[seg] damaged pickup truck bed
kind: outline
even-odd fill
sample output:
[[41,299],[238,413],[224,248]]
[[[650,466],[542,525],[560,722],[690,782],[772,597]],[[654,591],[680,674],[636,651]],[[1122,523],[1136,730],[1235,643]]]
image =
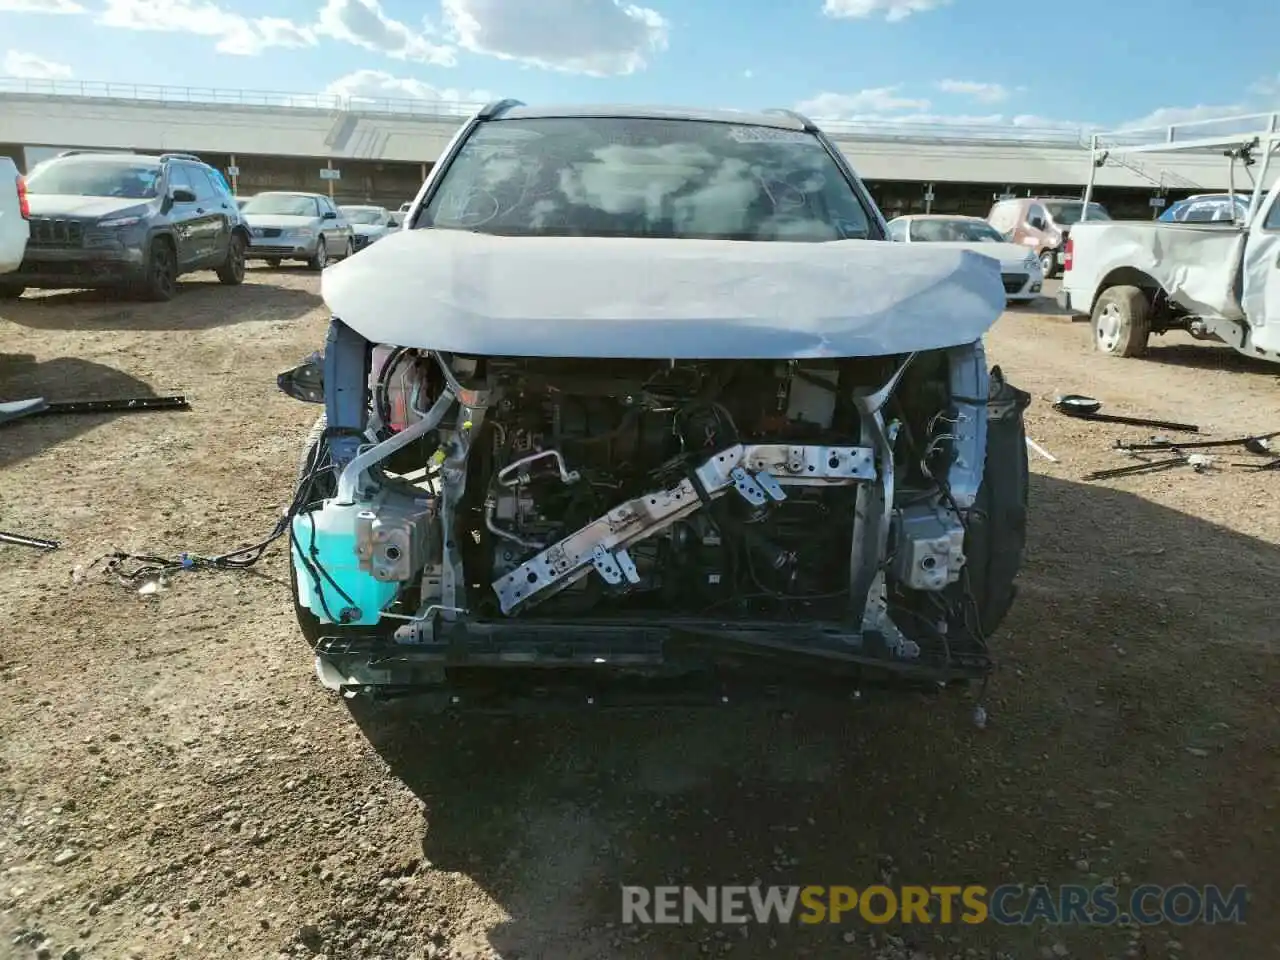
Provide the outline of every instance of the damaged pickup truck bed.
[[987,367],[981,340],[1005,304],[998,263],[974,253],[885,243],[884,219],[843,157],[807,120],[794,116],[591,110],[542,111],[503,102],[480,113],[462,130],[424,186],[403,230],[323,274],[322,290],[333,317],[322,366],[325,411],[302,457],[291,530],[295,608],[325,686],[346,692],[439,691],[456,701],[502,688],[559,686],[605,699],[608,683],[703,678],[719,693],[729,676],[826,680],[878,669],[935,681],[983,676],[990,666],[986,640],[1009,610],[1024,539],[1027,475],[1022,415],[1029,398]]

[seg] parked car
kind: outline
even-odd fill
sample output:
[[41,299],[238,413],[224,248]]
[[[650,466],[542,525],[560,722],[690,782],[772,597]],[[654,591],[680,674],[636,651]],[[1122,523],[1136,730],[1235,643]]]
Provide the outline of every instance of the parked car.
[[283,260],[304,261],[311,270],[322,271],[334,257],[347,258],[355,251],[354,230],[326,195],[311,193],[272,191],[259,194],[248,200],[241,210],[250,229],[251,239],[248,255],[251,259],[265,260],[269,266],[278,267]]
[[239,209],[243,210],[244,205],[253,197],[239,196],[241,197],[237,197],[236,202]]
[[[1070,233],[1071,227],[1082,219],[1084,205],[1080,199],[1043,197],[1025,197],[999,201],[991,209],[986,220],[1010,241],[1036,251],[1045,279],[1057,277],[1061,273],[1066,239]],[[1090,203],[1088,219],[1093,220],[1111,219],[1102,204]]]
[[231,196],[222,189],[213,169],[191,154],[144,155],[70,151],[36,165],[26,180],[30,217],[30,237],[21,267],[5,277],[6,296],[20,295],[25,288],[89,288],[129,290],[149,300],[165,301],[174,297],[179,276],[196,270],[213,269],[223,284],[242,283],[249,232]]
[[1237,194],[1203,194],[1186,198],[1171,205],[1160,215],[1159,220],[1165,222],[1246,222],[1249,209],[1249,196]]
[[890,238],[898,242],[942,244],[955,249],[967,249],[995,259],[1000,263],[1002,282],[1008,301],[1029,302],[1040,297],[1044,278],[1040,262],[1036,254],[1025,247],[1009,242],[982,218],[953,215],[909,215],[896,218],[888,223]]
[[22,288],[6,282],[5,275],[13,273],[20,267],[29,240],[29,203],[24,179],[11,158],[0,156],[0,299],[21,296]]
[[[505,100],[470,119],[432,171],[407,227],[324,273],[320,286],[332,319],[322,366],[324,412],[304,450],[290,525],[295,611],[324,685],[343,692],[436,691],[461,698],[510,680],[512,688],[620,689],[610,682],[705,678],[720,667],[813,683],[872,667],[932,681],[986,675],[988,639],[1010,608],[1024,538],[1027,468],[1022,412],[1030,398],[987,367],[981,339],[1006,306],[998,263],[964,248],[888,242],[883,217],[844,155],[809,120],[792,113],[589,107],[536,109]],[[315,361],[280,377],[289,395],[314,400]]]
[[339,211],[352,226],[354,251],[358,251],[387,235],[395,225],[394,217],[384,207],[369,205],[340,206]]

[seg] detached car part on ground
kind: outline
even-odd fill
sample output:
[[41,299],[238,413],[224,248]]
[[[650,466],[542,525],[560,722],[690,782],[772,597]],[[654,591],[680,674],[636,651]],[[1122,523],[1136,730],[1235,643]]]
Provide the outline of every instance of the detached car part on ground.
[[984,676],[990,665],[986,641],[1010,608],[1024,540],[1028,468],[1021,415],[1030,398],[987,369],[981,339],[1005,304],[998,263],[971,252],[885,242],[884,220],[838,151],[804,118],[784,114],[556,112],[499,104],[468,123],[428,181],[406,227],[323,275],[322,292],[334,316],[322,362],[325,411],[303,454],[291,533],[296,613],[326,687],[347,691],[436,689],[458,698],[514,683],[594,688],[607,681],[756,676],[812,682],[876,668],[934,681]]
[[142,155],[70,151],[36,165],[26,181],[30,212],[30,237],[19,269],[0,278],[0,298],[17,298],[27,289],[110,289],[128,291],[148,300],[165,301],[175,296],[179,276],[197,270],[214,270],[223,284],[238,285],[243,281],[249,232],[225,183],[213,168],[189,154]]

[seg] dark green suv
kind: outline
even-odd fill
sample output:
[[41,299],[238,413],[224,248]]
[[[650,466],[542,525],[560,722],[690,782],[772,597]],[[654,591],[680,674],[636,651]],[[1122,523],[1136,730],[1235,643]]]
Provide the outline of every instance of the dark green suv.
[[220,173],[190,154],[149,155],[70,151],[35,166],[26,179],[30,208],[30,237],[21,267],[0,279],[0,298],[16,298],[28,288],[55,289],[118,289],[149,300],[164,301],[174,297],[178,276],[195,270],[214,270],[223,284],[242,283],[250,233]]

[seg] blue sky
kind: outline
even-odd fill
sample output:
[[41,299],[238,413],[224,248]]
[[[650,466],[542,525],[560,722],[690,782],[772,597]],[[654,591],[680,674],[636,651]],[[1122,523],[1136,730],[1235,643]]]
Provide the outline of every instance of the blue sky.
[[976,122],[1043,126],[1122,125],[1169,122],[1280,108],[1280,1],[1235,0],[1228,18],[1190,0],[1164,0],[1159,4],[1080,0],[1059,7],[979,0],[672,0],[307,0],[0,0],[0,76],[436,100],[470,100],[511,95],[530,102],[591,101],[688,104],[721,107],[797,106],[816,117],[885,121]]

